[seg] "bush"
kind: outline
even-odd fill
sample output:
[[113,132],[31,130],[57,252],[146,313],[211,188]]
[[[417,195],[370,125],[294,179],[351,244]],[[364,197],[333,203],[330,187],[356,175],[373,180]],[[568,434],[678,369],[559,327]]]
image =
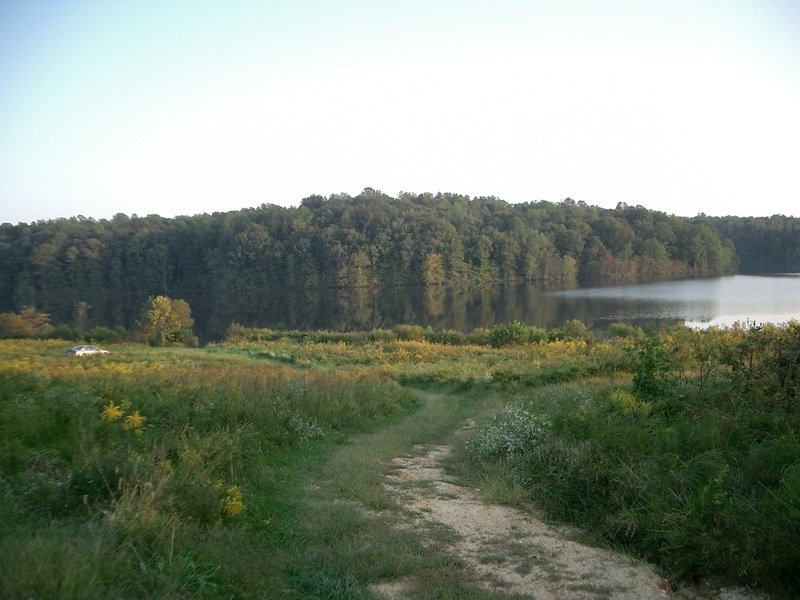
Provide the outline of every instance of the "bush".
[[199,346],[199,340],[197,336],[189,329],[182,329],[175,333],[174,338],[174,343],[185,347],[196,348]]
[[76,341],[80,339],[80,334],[76,329],[66,325],[61,325],[56,327],[48,333],[47,337],[51,339],[56,339],[68,341]]
[[581,321],[577,319],[571,319],[563,323],[561,327],[554,332],[555,339],[574,340],[578,341],[583,340],[588,340],[592,337],[585,324]]
[[[608,388],[592,383],[592,394],[571,392],[572,384],[545,387],[536,392],[535,404],[521,405],[516,399],[489,424],[478,430],[467,446],[473,460],[492,461],[554,517],[580,524],[611,543],[652,561],[678,579],[716,577],[762,587],[793,598],[800,589],[798,533],[800,529],[800,405],[797,401],[798,328],[792,327],[695,332],[702,354],[692,353],[682,329],[637,335],[629,344],[628,363],[632,376],[630,387],[609,382]],[[494,371],[495,382],[504,374]]]
[[395,333],[392,331],[380,328],[374,328],[369,332],[368,337],[371,341],[392,341],[396,339]]
[[635,339],[640,331],[637,327],[623,323],[613,323],[608,327],[608,332],[611,337],[630,339]]
[[398,324],[392,330],[398,340],[409,341],[418,341],[424,339],[425,335],[425,330],[422,326],[416,325]]
[[466,343],[466,336],[460,331],[449,329],[433,331],[426,337],[429,342],[441,344],[460,345]]
[[85,334],[84,337],[85,341],[97,343],[118,343],[127,340],[129,334],[122,328],[111,329],[106,327],[94,327]]
[[479,461],[484,461],[493,459],[512,460],[516,456],[535,451],[540,444],[549,437],[551,429],[550,423],[533,412],[530,408],[520,403],[506,405],[503,410],[492,418],[488,425],[482,427],[474,437],[466,443],[466,449],[472,458]]
[[543,329],[527,325],[517,320],[505,325],[496,325],[491,328],[490,336],[492,345],[496,347],[500,347],[508,345],[519,345],[529,343],[546,341],[548,337],[547,331]]

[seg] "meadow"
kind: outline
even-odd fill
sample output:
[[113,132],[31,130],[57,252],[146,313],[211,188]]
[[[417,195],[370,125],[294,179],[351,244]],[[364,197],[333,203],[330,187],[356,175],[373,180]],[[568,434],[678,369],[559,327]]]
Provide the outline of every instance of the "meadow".
[[201,348],[155,348],[131,344],[111,345],[108,357],[64,357],[65,343],[51,340],[0,340],[0,556],[0,596],[7,598],[277,598],[374,598],[370,584],[414,576],[420,598],[489,598],[448,553],[396,527],[401,511],[381,484],[390,459],[417,445],[444,441],[469,417],[479,422],[471,435],[457,444],[451,472],[482,487],[487,499],[545,510],[551,519],[580,525],[594,541],[648,559],[675,582],[709,579],[768,591],[778,597],[800,594],[800,406],[800,324],[700,331],[678,328],[646,332],[628,326],[615,326],[605,339],[597,339],[576,322],[546,332],[517,322],[467,334],[408,326],[358,333],[251,330],[233,325],[225,342]]

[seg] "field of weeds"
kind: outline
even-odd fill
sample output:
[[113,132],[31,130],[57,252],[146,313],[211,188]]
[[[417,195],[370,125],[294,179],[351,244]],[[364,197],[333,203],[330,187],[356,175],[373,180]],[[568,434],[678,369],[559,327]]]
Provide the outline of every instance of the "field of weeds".
[[112,345],[106,357],[65,357],[65,344],[41,340],[0,340],[0,549],[0,596],[10,598],[51,597],[196,597],[371,598],[370,585],[423,572],[439,591],[429,597],[489,598],[446,555],[395,529],[395,504],[379,484],[387,461],[417,444],[440,441],[470,417],[479,424],[464,441],[452,469],[463,478],[513,487],[512,501],[546,509],[553,518],[578,524],[600,541],[647,558],[676,580],[715,577],[791,596],[798,589],[800,522],[800,329],[797,325],[698,332],[680,328],[647,334],[630,327],[603,341],[581,331],[545,333],[516,324],[469,336],[410,328],[360,334],[249,331],[240,328],[224,343],[198,349]]

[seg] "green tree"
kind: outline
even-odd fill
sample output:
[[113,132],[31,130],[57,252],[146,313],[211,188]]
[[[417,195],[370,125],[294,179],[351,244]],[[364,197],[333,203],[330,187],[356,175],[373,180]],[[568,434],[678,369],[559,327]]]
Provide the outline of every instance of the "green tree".
[[441,255],[432,251],[425,258],[423,268],[423,281],[426,286],[439,286],[444,284],[445,274]]
[[194,320],[191,316],[191,309],[188,303],[182,299],[175,299],[170,301],[172,311],[176,317],[182,329],[190,329],[194,324]]
[[88,314],[91,307],[87,302],[82,300],[75,304],[73,313],[75,325],[75,327],[79,332],[83,332],[87,328]]
[[641,252],[642,260],[642,275],[651,276],[667,271],[669,264],[669,254],[664,244],[653,238],[644,241]]

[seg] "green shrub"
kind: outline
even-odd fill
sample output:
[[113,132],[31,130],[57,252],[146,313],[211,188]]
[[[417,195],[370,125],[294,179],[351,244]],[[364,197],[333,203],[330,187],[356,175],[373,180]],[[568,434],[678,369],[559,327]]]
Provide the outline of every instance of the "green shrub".
[[517,402],[505,406],[501,412],[494,416],[490,422],[479,430],[476,435],[469,440],[465,446],[467,451],[475,460],[484,461],[492,459],[509,461],[522,454],[536,452],[538,447],[547,440],[551,433],[551,424],[533,411],[529,406]]
[[118,343],[127,340],[128,336],[127,332],[123,329],[120,328],[112,329],[105,327],[94,327],[83,336],[87,342],[100,343]]
[[465,334],[459,331],[450,329],[432,331],[426,338],[429,342],[442,344],[461,345],[467,342]]
[[396,339],[396,335],[393,331],[380,328],[375,328],[370,331],[368,335],[368,339],[372,341],[392,341]]
[[47,335],[48,338],[53,339],[58,339],[68,341],[75,341],[80,340],[81,336],[77,329],[71,327],[66,325],[59,325],[51,330]]
[[192,348],[197,348],[199,345],[199,338],[189,329],[181,329],[175,333],[173,340],[176,345]]
[[407,341],[418,341],[424,339],[426,331],[422,326],[416,325],[400,324],[395,326],[392,330],[397,339]]
[[490,336],[492,345],[496,347],[500,347],[510,345],[520,345],[535,342],[541,342],[549,339],[546,330],[539,328],[530,326],[518,321],[514,321],[504,325],[496,325],[491,328]]
[[623,323],[613,323],[609,326],[608,331],[609,335],[613,337],[632,339],[636,338],[639,334],[641,330],[634,326]]
[[[521,418],[510,418],[521,404],[517,398],[490,423],[478,429],[467,445],[474,460],[492,461],[554,517],[577,523],[617,545],[657,563],[676,579],[716,577],[773,590],[779,596],[793,597],[800,588],[800,547],[796,542],[800,527],[800,405],[797,401],[798,387],[792,383],[796,330],[790,327],[704,332],[665,331],[634,337],[629,352],[630,385],[593,386],[589,394],[572,384],[547,386],[531,392],[525,409],[549,426],[542,435],[536,425]],[[504,377],[533,385],[522,373],[507,370]],[[517,443],[534,437],[536,443]],[[694,347],[679,346],[688,340]],[[504,372],[495,372],[496,382]]]
[[572,319],[564,322],[561,327],[554,331],[553,334],[556,339],[573,340],[589,340],[592,336],[583,322],[577,319]]

